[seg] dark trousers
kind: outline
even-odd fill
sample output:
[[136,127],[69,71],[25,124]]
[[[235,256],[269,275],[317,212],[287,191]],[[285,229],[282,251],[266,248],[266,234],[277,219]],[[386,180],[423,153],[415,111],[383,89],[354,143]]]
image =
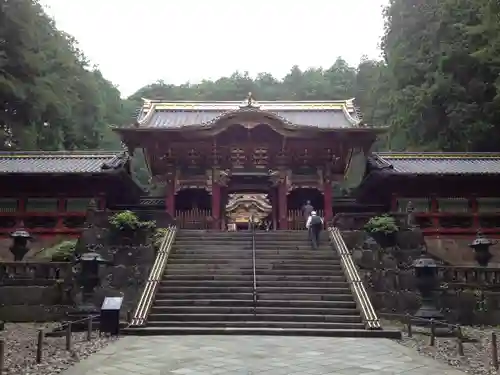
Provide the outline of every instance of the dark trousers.
[[311,243],[311,247],[314,249],[318,249],[319,245],[320,235],[322,229],[322,225],[318,224],[314,225],[311,225],[309,229],[309,238]]

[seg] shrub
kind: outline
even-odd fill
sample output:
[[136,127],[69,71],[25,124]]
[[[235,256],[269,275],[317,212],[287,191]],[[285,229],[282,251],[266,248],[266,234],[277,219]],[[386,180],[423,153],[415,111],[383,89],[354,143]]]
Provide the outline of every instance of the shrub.
[[122,231],[127,230],[148,229],[152,229],[156,227],[156,223],[153,221],[140,221],[137,215],[131,211],[126,211],[118,212],[110,217],[109,220],[110,225],[116,229]]
[[364,227],[365,230],[370,233],[380,233],[389,234],[397,232],[399,229],[394,218],[389,215],[385,214],[378,216],[372,217]]
[[52,261],[57,262],[64,262],[73,260],[74,253],[76,248],[77,240],[66,240],[59,243],[48,248],[43,249],[41,252],[41,258]]
[[164,228],[157,228],[153,236],[153,245],[155,249],[159,249],[161,246],[165,237],[168,232],[168,229]]

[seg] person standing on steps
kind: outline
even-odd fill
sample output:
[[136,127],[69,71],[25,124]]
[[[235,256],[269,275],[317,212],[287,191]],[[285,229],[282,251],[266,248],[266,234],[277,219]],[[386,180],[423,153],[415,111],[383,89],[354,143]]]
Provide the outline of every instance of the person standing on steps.
[[306,222],[306,227],[308,230],[309,238],[311,242],[311,246],[314,250],[319,248],[319,242],[320,234],[323,228],[324,222],[323,218],[319,217],[315,211],[312,211]]
[[314,207],[311,204],[310,200],[307,200],[305,204],[304,206],[303,204],[302,210],[304,217],[307,221],[307,218],[312,214],[310,213],[314,211]]

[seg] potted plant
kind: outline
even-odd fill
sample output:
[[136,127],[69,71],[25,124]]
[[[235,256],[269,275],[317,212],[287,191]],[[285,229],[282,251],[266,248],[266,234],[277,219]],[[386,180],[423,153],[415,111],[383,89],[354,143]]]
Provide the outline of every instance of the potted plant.
[[396,238],[395,236],[399,229],[394,218],[395,217],[386,214],[377,216],[371,218],[364,227],[365,231],[383,248],[394,246]]

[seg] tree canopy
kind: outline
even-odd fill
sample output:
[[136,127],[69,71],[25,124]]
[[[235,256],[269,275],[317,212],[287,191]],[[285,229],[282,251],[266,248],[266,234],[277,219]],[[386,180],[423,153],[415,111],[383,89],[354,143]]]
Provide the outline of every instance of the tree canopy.
[[52,19],[48,17],[39,3],[32,0],[0,0],[0,148],[7,150],[23,149],[28,150],[42,150],[115,148],[119,147],[119,140],[110,132],[109,124],[119,124],[128,121],[131,116],[125,109],[118,90],[102,76],[98,69],[91,66],[71,36],[57,29]]
[[134,110],[142,104],[141,98],[176,100],[243,100],[250,91],[259,100],[322,100],[355,98],[362,111],[364,121],[370,126],[389,126],[388,137],[383,147],[397,150],[500,151],[500,6],[498,0],[391,0],[384,12],[385,29],[381,44],[384,58],[378,60],[362,59],[357,66],[350,66],[341,56],[327,68],[301,69],[294,65],[282,80],[264,72],[252,77],[246,72],[236,72],[220,79],[177,85],[159,81],[141,88],[128,99],[122,100],[119,92],[86,58],[73,38],[57,28],[36,0],[0,0],[0,148],[5,150],[26,149],[56,150],[61,149],[117,149],[119,141],[110,130],[110,125],[131,124]]

